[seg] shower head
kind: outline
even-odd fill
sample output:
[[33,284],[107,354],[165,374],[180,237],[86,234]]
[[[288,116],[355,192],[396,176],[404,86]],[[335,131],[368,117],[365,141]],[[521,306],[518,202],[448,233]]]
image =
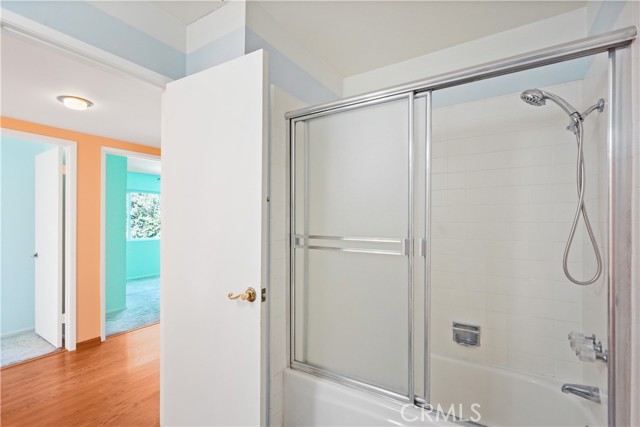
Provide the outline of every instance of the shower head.
[[546,99],[541,91],[537,89],[529,89],[522,92],[520,96],[521,99],[528,104],[535,106],[541,106],[546,104]]
[[540,90],[541,89],[529,89],[522,92],[520,96],[523,101],[531,105],[538,106],[545,105],[547,99],[552,101],[562,108],[568,115],[581,119],[582,117],[574,107],[562,98],[552,93]]

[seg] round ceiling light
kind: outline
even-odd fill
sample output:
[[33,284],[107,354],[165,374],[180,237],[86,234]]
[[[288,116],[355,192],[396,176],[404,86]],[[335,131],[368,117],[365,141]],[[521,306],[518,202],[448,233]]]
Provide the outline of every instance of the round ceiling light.
[[57,97],[57,100],[64,104],[68,108],[75,110],[85,110],[90,107],[94,105],[91,101],[80,97],[63,95]]

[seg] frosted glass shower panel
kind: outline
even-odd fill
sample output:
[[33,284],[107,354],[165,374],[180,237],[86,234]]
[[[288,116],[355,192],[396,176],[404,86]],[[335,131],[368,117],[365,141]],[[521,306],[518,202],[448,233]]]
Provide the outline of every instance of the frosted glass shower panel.
[[408,371],[407,295],[407,257],[357,253],[344,253],[333,251],[311,250],[305,255],[305,249],[296,249],[297,264],[295,297],[296,301],[296,360],[327,371],[406,395]]
[[409,218],[409,96],[383,102],[339,111],[295,122],[293,156],[293,226],[295,231],[293,260],[294,300],[294,356],[296,361],[330,373],[386,389],[406,396],[408,392],[409,300]]
[[405,237],[407,232],[408,174],[408,149],[409,141],[408,116],[408,99],[402,99],[310,119],[297,123],[295,136],[296,168],[296,188],[302,197],[297,198],[297,210],[296,233],[331,236]]

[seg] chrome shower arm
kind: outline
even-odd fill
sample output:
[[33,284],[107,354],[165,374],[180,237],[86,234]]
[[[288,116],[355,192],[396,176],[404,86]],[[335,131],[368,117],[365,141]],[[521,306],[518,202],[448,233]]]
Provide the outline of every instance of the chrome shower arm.
[[600,98],[597,103],[593,105],[586,110],[581,115],[583,119],[585,118],[591,113],[596,110],[600,112],[602,112],[603,111],[605,106],[605,102],[603,98]]

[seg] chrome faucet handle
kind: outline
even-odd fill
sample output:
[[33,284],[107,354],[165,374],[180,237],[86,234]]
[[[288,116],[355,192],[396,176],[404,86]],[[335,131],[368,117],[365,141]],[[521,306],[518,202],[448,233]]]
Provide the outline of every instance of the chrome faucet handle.
[[574,340],[581,339],[590,340],[595,344],[597,339],[595,334],[590,335],[592,336],[587,336],[586,334],[575,331],[571,331],[568,335],[568,339],[570,340]]
[[593,346],[593,342],[590,339],[586,338],[575,338],[577,339],[572,339],[570,342],[571,349],[575,351],[580,347],[585,346]]
[[576,348],[575,352],[579,360],[585,362],[596,362],[596,353],[595,349],[591,346],[587,345],[583,345]]
[[574,349],[575,353],[578,357],[580,361],[587,362],[596,362],[598,359],[606,363],[608,360],[608,351],[603,348],[602,342],[598,342],[597,344],[590,343],[590,342],[577,345],[573,348],[573,340],[572,343],[572,349]]

